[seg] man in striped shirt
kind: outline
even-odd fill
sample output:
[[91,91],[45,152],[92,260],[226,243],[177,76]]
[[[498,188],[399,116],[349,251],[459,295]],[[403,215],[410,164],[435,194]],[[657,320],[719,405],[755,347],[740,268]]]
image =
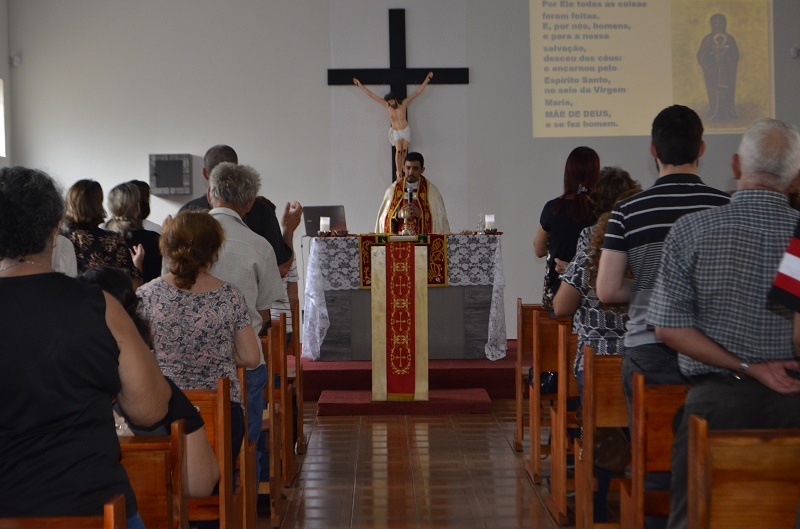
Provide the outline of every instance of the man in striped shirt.
[[[598,298],[605,304],[629,303],[629,314],[623,359],[623,380],[625,393],[630,410],[632,393],[632,371],[644,373],[647,384],[678,384],[687,382],[680,374],[676,352],[658,340],[645,320],[650,298],[660,266],[664,240],[673,224],[683,215],[730,203],[728,194],[703,184],[698,175],[698,162],[705,149],[702,121],[694,111],[684,106],[675,105],[662,110],[653,121],[650,152],[657,164],[659,177],[652,187],[619,203],[614,209],[608,225],[603,245],[596,284]],[[632,272],[633,280],[625,279],[628,266]]]
[[[682,384],[688,382],[680,373],[676,351],[659,341],[645,320],[650,299],[660,266],[664,241],[672,226],[682,215],[730,203],[728,194],[703,184],[698,175],[698,163],[705,150],[702,121],[691,108],[675,105],[662,110],[652,123],[650,152],[656,162],[659,177],[652,187],[617,204],[609,221],[599,262],[596,291],[600,300],[606,304],[629,303],[629,315],[623,355],[623,387],[629,410],[632,404],[632,375],[633,371],[645,374],[645,384]],[[667,490],[670,482],[669,473],[648,473],[645,477],[645,490]],[[651,529],[665,527],[666,519],[646,516],[646,525]],[[629,266],[634,280],[625,279]]]

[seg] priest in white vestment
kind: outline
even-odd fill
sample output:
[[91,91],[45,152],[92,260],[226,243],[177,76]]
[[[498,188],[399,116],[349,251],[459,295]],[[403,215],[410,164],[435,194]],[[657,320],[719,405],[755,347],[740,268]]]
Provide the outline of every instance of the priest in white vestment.
[[412,190],[415,196],[414,205],[420,209],[421,217],[421,225],[418,233],[446,233],[450,232],[444,201],[436,186],[424,177],[424,158],[420,153],[411,152],[405,157],[404,168],[404,175],[389,186],[384,196],[376,223],[375,233],[395,233],[393,222],[398,209],[403,206],[408,190]]

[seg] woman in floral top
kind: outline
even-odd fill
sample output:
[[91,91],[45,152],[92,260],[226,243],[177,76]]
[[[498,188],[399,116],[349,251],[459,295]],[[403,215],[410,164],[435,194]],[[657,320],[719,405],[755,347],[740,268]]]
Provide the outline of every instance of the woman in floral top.
[[98,182],[91,180],[79,180],[67,191],[65,217],[65,228],[62,233],[66,237],[74,244],[79,274],[96,266],[105,265],[123,269],[128,273],[136,286],[141,285],[141,270],[144,254],[139,245],[133,252],[129,251],[123,238],[118,234],[101,229],[99,225],[103,222],[106,213],[103,207],[103,190]]
[[189,210],[179,213],[175,219],[165,222],[160,243],[161,253],[168,262],[168,273],[140,287],[136,293],[140,300],[139,313],[150,325],[153,342],[153,349],[162,372],[183,390],[202,389],[216,389],[219,378],[228,377],[231,383],[231,418],[233,446],[239,448],[244,434],[243,397],[236,370],[237,365],[251,368],[259,366],[261,355],[243,294],[234,286],[208,274],[207,270],[215,262],[224,237],[223,229],[218,222],[205,211]]

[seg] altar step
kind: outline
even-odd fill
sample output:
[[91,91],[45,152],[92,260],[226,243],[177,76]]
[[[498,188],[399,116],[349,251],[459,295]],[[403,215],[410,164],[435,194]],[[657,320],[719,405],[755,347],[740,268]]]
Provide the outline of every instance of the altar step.
[[490,413],[492,402],[486,390],[482,388],[471,388],[469,389],[430,389],[428,401],[406,402],[373,402],[371,398],[371,391],[326,390],[321,393],[317,406],[317,416],[413,415],[445,415]]
[[[516,340],[509,340],[507,357],[496,361],[485,359],[451,360],[429,360],[429,390],[484,388],[491,399],[513,399],[515,395],[515,372]],[[371,391],[371,361],[332,362],[314,361],[303,359],[304,379],[304,401],[318,401],[324,390],[353,391]]]

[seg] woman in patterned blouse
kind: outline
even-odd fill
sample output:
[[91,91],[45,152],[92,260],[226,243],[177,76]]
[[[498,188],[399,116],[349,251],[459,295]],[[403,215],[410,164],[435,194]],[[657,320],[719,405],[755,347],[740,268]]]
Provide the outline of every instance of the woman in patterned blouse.
[[79,180],[67,191],[65,215],[65,228],[62,233],[72,242],[75,249],[78,267],[78,273],[82,273],[96,266],[105,265],[123,269],[129,274],[134,283],[134,287],[141,285],[141,269],[144,256],[141,246],[136,247],[133,251],[129,251],[124,239],[118,234],[101,229],[99,225],[103,222],[106,213],[103,207],[103,191],[101,185],[93,180]]
[[140,287],[136,293],[141,301],[139,312],[150,325],[154,352],[162,372],[182,390],[203,389],[216,389],[219,378],[228,377],[231,383],[231,427],[235,461],[245,430],[242,389],[237,374],[237,365],[252,368],[259,366],[261,351],[253,329],[244,296],[237,287],[210,275],[207,271],[215,262],[224,238],[224,232],[219,222],[205,211],[185,210],[174,219],[165,222],[160,243],[161,252],[168,265],[168,273]]

